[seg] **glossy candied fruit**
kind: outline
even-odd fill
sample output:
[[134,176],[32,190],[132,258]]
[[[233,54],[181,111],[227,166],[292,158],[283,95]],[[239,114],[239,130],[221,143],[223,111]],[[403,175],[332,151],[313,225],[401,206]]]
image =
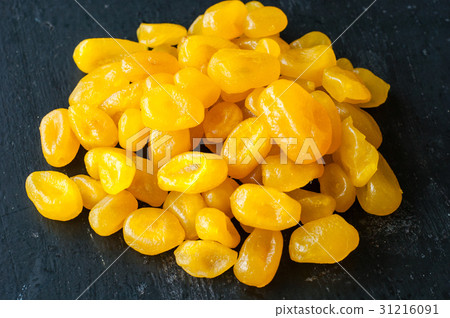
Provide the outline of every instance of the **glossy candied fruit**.
[[186,36],[187,32],[186,28],[182,26],[177,24],[167,23],[141,23],[137,31],[137,37],[139,42],[149,47],[154,48],[166,44],[170,45],[174,45],[178,44],[182,37]]
[[190,194],[173,191],[168,194],[166,201],[165,199],[163,208],[173,213],[178,219],[180,223],[183,227],[185,231],[186,235],[186,239],[197,239],[198,237],[195,226],[196,216],[201,209],[206,208],[206,204],[201,195],[199,194]]
[[216,36],[204,35],[192,35],[184,38],[178,48],[178,61],[182,67],[194,67],[206,74],[208,64],[214,53],[223,48],[237,48],[237,45],[228,40]]
[[284,52],[282,52],[279,58],[281,66],[281,74],[286,76],[308,80],[314,82],[317,87],[322,85],[323,70],[327,68],[336,65],[336,59],[332,47],[325,45],[318,45],[308,48],[292,48]]
[[[131,193],[139,200],[148,204],[154,207],[158,207],[162,205],[168,196],[168,192],[160,189],[158,185],[156,171],[147,171],[147,169],[150,169],[149,162],[146,168],[143,164],[143,167],[136,168],[135,175],[131,184],[127,189]],[[146,162],[145,158],[143,162]]]
[[252,184],[244,184],[234,191],[230,199],[233,214],[239,222],[252,227],[270,230],[274,231],[287,229],[299,223],[301,212],[301,204],[287,195],[273,188]]
[[255,9],[249,12],[246,18],[245,25],[245,35],[252,38],[257,38],[270,36],[278,33],[282,31],[287,27],[288,21],[286,16],[284,12],[278,8],[271,6],[265,6],[260,8]]
[[365,186],[356,189],[357,198],[362,208],[367,212],[371,214],[382,216],[388,215],[397,210],[401,203],[402,199],[402,191],[398,181],[394,173],[382,155],[379,155],[378,167],[376,172]]
[[98,147],[114,147],[118,142],[118,130],[113,120],[103,110],[87,105],[78,104],[69,107],[68,114],[70,126],[75,135],[83,147],[87,150]]
[[131,108],[133,109],[127,109],[122,115],[118,123],[118,137],[120,146],[125,149],[129,149],[135,151],[142,149],[145,145],[145,143],[140,143],[134,142],[136,136],[146,128],[142,122],[142,118],[141,111],[138,109]]
[[203,124],[203,128],[205,133],[205,137],[213,142],[215,138],[220,138],[224,140],[243,119],[243,115],[241,109],[235,103],[227,102],[219,102],[207,111]]
[[356,192],[355,187],[349,177],[343,169],[336,163],[325,164],[324,174],[319,178],[320,188],[320,192],[326,195],[328,195],[334,198],[336,202],[336,212],[344,212],[348,210],[353,204],[355,200]]
[[330,154],[336,151],[339,147],[341,143],[342,128],[341,122],[341,118],[338,109],[332,99],[326,93],[322,91],[316,90],[311,93],[311,96],[315,99],[324,107],[328,114],[331,123],[332,129],[332,141],[327,153]]
[[32,173],[27,177],[25,187],[28,198],[31,200],[40,214],[45,217],[53,220],[66,221],[70,220],[78,216],[81,212],[83,208],[83,203],[81,194],[76,183],[64,174],[54,171],[38,171]]
[[234,217],[231,210],[230,198],[232,194],[239,186],[239,185],[235,180],[231,178],[227,178],[224,182],[215,188],[208,191],[202,193],[202,196],[207,206],[213,208],[219,209],[219,210],[224,212],[228,217],[232,218]]
[[206,109],[216,103],[220,96],[221,90],[219,86],[211,79],[206,75],[197,69],[192,67],[188,67],[182,69],[174,75],[174,84],[190,94],[198,98]]
[[269,130],[264,124],[262,120],[256,120],[253,118],[249,118],[238,124],[229,135],[223,144],[222,155],[228,164],[228,174],[233,178],[243,178],[252,172],[256,168],[259,163],[262,163],[272,147],[270,140]]
[[92,208],[89,214],[89,222],[92,229],[100,236],[108,236],[122,229],[124,220],[134,211],[138,208],[138,203],[134,196],[128,191],[124,190],[114,195],[108,195],[105,197]]
[[326,109],[305,90],[294,82],[282,79],[274,82],[266,88],[259,96],[258,100],[260,109],[262,113],[261,120],[265,122],[270,128],[271,136],[293,162],[306,164],[319,160],[328,150],[331,144],[332,138],[332,128],[330,119]]
[[176,156],[164,165],[158,172],[158,184],[162,190],[192,193],[201,193],[212,189],[218,186],[226,179],[228,171],[227,163],[219,156],[215,154],[196,152],[187,152]]
[[235,38],[243,34],[245,21],[248,11],[244,4],[240,1],[223,1],[213,5],[206,10],[203,17],[202,33],[206,35],[212,35],[221,37],[227,39]]
[[377,123],[373,117],[368,113],[360,108],[356,105],[345,103],[336,103],[336,106],[342,121],[350,116],[352,118],[354,127],[366,136],[366,140],[372,144],[375,148],[379,148],[382,142],[382,134],[380,129]]
[[243,283],[250,286],[255,286],[260,288],[265,286],[271,282],[277,272],[282,254],[283,246],[283,238],[280,231],[272,231],[260,229],[254,229],[244,242],[239,253],[239,257],[233,269],[235,275],[238,280]]
[[202,122],[204,118],[204,107],[201,101],[194,96],[171,84],[163,84],[163,85],[150,90],[144,94],[141,100],[141,105],[142,117],[144,125],[150,128],[165,131],[169,131],[180,130],[194,127]]
[[359,107],[365,108],[369,108],[376,107],[382,104],[386,101],[390,87],[390,85],[367,69],[363,68],[356,68],[352,71],[359,76],[359,78],[364,84],[371,93],[371,98],[368,102],[364,103],[358,104]]
[[195,229],[200,239],[205,240],[209,240],[218,242],[230,248],[234,248],[240,243],[240,235],[227,215],[221,211],[215,208],[204,208],[197,212],[195,223]]
[[147,51],[147,47],[145,45],[135,42],[123,39],[109,38],[89,38],[91,39],[86,39],[80,42],[75,49],[73,54],[73,58],[78,68],[84,73],[88,73],[101,66],[119,61],[124,57],[130,54],[143,51]]
[[141,208],[131,213],[126,219],[123,224],[123,229],[124,239],[127,245],[142,254],[149,255],[156,255],[167,251],[181,244],[185,237],[185,232],[175,215],[168,211],[158,208]]
[[83,205],[86,208],[90,210],[100,201],[107,195],[99,181],[89,176],[80,174],[70,178],[77,184],[79,190],[82,197]]
[[187,240],[180,245],[174,252],[177,264],[185,270],[189,274],[195,277],[213,278],[222,274],[233,266],[237,259],[238,253],[235,251],[217,242],[200,240],[192,241]]
[[323,165],[316,162],[308,164],[296,164],[285,156],[275,155],[265,157],[266,164],[261,164],[263,185],[274,188],[282,192],[288,192],[304,186],[306,185],[314,179],[320,177],[323,173],[324,169]]
[[286,194],[296,200],[301,204],[302,208],[301,218],[300,220],[303,224],[325,217],[333,214],[335,210],[336,206],[336,200],[332,197],[328,195],[305,190],[301,189],[297,189]]
[[291,48],[311,48],[318,45],[322,45],[331,46],[331,41],[328,36],[323,33],[319,31],[313,31],[304,35],[298,39],[290,43]]
[[342,121],[342,142],[340,147],[333,155],[333,160],[341,165],[344,170],[345,170],[356,187],[363,187],[375,173],[377,169],[379,155],[377,149],[372,144],[367,141],[365,136],[353,125],[353,121],[350,116]]
[[290,257],[293,261],[301,263],[309,263],[330,264],[342,261],[346,257],[359,245],[359,235],[356,229],[348,223],[339,215],[332,215],[313,221],[309,222],[295,230],[292,234],[289,245],[289,251]]
[[70,125],[70,121],[67,109],[61,109],[56,109],[45,115],[41,121],[39,129],[40,133],[42,150],[44,157],[48,164],[55,167],[61,167],[70,163],[75,157],[81,144],[73,132]]
[[127,160],[127,155],[120,152],[108,150],[104,150],[100,155],[98,161],[98,172],[101,183],[105,191],[109,194],[116,194],[128,188],[131,184],[134,178],[136,170],[136,167],[134,162]]
[[343,69],[336,65],[334,66],[328,67],[323,70],[323,78],[322,85],[330,95],[332,97],[339,102],[345,102],[355,104],[365,103],[371,100],[371,93],[358,76],[354,73]]
[[220,49],[212,56],[207,69],[209,77],[221,87],[221,89],[228,93],[240,93],[250,89],[264,86],[269,84],[278,79],[280,72],[280,64],[276,58],[266,53],[256,51],[235,49]]

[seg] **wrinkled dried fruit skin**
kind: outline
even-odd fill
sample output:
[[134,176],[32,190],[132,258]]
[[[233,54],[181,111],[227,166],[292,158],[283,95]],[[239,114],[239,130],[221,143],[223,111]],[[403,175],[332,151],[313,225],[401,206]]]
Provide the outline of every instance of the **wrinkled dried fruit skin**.
[[270,283],[275,275],[279,265],[283,248],[283,238],[280,231],[271,231],[260,229],[254,229],[244,242],[241,248],[238,259],[233,269],[235,275],[238,280],[243,283],[250,286],[263,287]]
[[151,163],[144,159],[142,166],[140,168],[136,162],[136,170],[135,175],[131,184],[127,190],[133,194],[137,199],[146,203],[154,207],[158,207],[162,205],[167,198],[168,192],[163,190],[159,188],[157,180],[157,175],[155,170],[152,174],[149,170]]
[[394,173],[382,155],[380,153],[379,158],[377,171],[365,186],[356,189],[357,197],[362,208],[367,212],[375,215],[384,216],[393,213],[400,206],[402,199],[402,191]]
[[340,147],[333,155],[333,160],[338,163],[339,163],[349,176],[352,182],[357,187],[363,187],[375,173],[377,169],[379,155],[375,147],[367,141],[365,136],[360,131],[355,128],[351,117],[347,117],[342,123],[342,142]]
[[201,209],[206,208],[206,204],[201,195],[199,194],[194,194],[182,193],[173,191],[168,194],[166,201],[165,199],[163,208],[173,213],[178,219],[180,223],[183,227],[185,231],[186,235],[186,239],[197,239],[198,237],[195,226],[196,216]]
[[332,97],[339,102],[345,102],[355,104],[365,103],[371,100],[371,93],[357,75],[351,71],[349,71],[342,69],[338,66],[331,66],[323,70],[323,80],[322,85],[330,95]]
[[281,74],[287,76],[295,78],[299,77],[302,79],[313,81],[316,86],[321,86],[322,82],[323,70],[328,67],[332,66],[336,64],[336,59],[332,48],[326,45],[319,45],[309,48],[294,48],[281,53],[280,58],[279,56],[281,67]]
[[196,152],[187,152],[182,154],[175,156],[158,171],[158,184],[161,189],[168,191],[174,191],[190,193],[201,193],[212,189],[218,186],[226,179],[228,171],[227,163],[219,156],[215,154]]
[[145,93],[141,100],[141,104],[142,118],[144,125],[150,128],[165,131],[172,131],[185,129],[194,127],[203,121],[204,117],[204,107],[201,101],[192,95],[171,84],[163,84],[162,86],[156,87]]
[[302,208],[301,218],[300,221],[304,224],[327,216],[332,215],[335,210],[336,205],[336,201],[333,197],[321,193],[317,193],[301,189],[297,189],[286,194],[296,200],[301,204]]
[[204,122],[203,123],[203,128],[205,133],[205,137],[210,141],[214,141],[214,138],[222,138],[224,141],[227,137],[233,130],[243,119],[243,115],[241,110],[236,104],[228,102],[220,102],[215,105],[206,113]]
[[100,236],[108,236],[122,229],[124,220],[134,211],[138,208],[138,202],[130,192],[124,190],[115,195],[108,195],[95,205],[89,213],[89,222],[92,229]]
[[218,242],[229,248],[234,248],[240,243],[240,236],[229,217],[219,210],[214,208],[203,208],[196,214],[195,227],[196,231],[200,239],[205,240],[209,240]]
[[371,93],[371,100],[365,103],[358,104],[359,107],[366,108],[376,107],[382,104],[386,101],[390,87],[390,85],[375,75],[369,70],[362,68],[355,68],[353,71],[360,79]]
[[121,69],[129,81],[134,82],[146,79],[150,75],[161,73],[167,73],[174,74],[179,71],[180,67],[176,58],[172,55],[166,52],[156,51],[151,51],[139,52],[125,57],[121,62]]
[[253,10],[249,12],[246,18],[245,25],[245,35],[251,38],[256,38],[265,37],[277,34],[285,29],[288,23],[287,18],[283,11],[278,8],[270,6],[264,6],[264,7]]
[[191,148],[190,132],[186,129],[169,132],[161,131],[155,129],[151,131],[149,138],[149,142],[148,153],[153,163],[154,168],[157,170],[169,161],[170,159],[179,154],[189,151]]
[[105,150],[100,155],[98,161],[98,173],[103,189],[109,194],[117,194],[123,190],[127,189],[131,184],[134,178],[136,170],[135,162],[129,162],[126,155],[117,151]]
[[208,64],[211,58],[219,49],[228,48],[237,48],[237,45],[228,40],[216,36],[202,35],[193,35],[184,38],[178,48],[178,60],[181,67],[194,67],[206,74]]
[[331,46],[331,41],[328,37],[328,36],[321,32],[317,31],[313,31],[304,35],[298,39],[290,43],[291,48],[311,48],[318,45],[322,45]]
[[[263,113],[260,120],[265,121],[270,129],[272,137],[276,137],[276,142],[292,161],[305,164],[314,162],[322,156],[327,153],[332,139],[332,128],[330,119],[324,107],[318,102],[306,91],[297,84],[287,80],[278,80],[267,87],[260,95],[258,100],[260,109]],[[296,141],[296,145],[292,143]]]
[[227,178],[224,182],[215,188],[208,191],[202,193],[202,196],[205,202],[208,207],[215,208],[219,210],[224,212],[228,217],[232,218],[234,217],[231,211],[230,198],[231,194],[240,186],[235,180],[231,178]]
[[299,223],[301,211],[301,206],[298,202],[287,195],[275,189],[268,187],[252,184],[243,184],[233,194],[230,199],[233,214],[239,222],[252,227],[275,231],[287,229]]
[[336,106],[338,110],[341,120],[351,117],[353,121],[353,126],[366,136],[366,140],[371,143],[374,147],[378,149],[382,142],[382,134],[380,129],[377,123],[373,117],[368,113],[361,109],[355,105],[350,104],[346,103],[337,103]]
[[336,202],[336,212],[344,212],[348,210],[353,204],[355,200],[356,194],[355,187],[349,177],[341,167],[336,163],[325,164],[324,174],[319,178],[320,186],[320,192],[324,194],[328,195],[334,198]]
[[341,143],[342,128],[341,125],[341,118],[338,109],[333,101],[325,92],[316,90],[318,91],[311,92],[311,96],[319,102],[326,110],[328,115],[331,122],[332,130],[332,141],[327,153],[330,154],[336,151],[339,147]]
[[145,45],[135,42],[123,39],[103,38],[93,38],[89,39],[86,39],[80,42],[75,49],[73,54],[73,58],[78,68],[84,73],[88,73],[99,67],[115,62],[119,61],[127,55],[142,51],[147,51],[147,47]]
[[174,75],[174,79],[175,85],[179,87],[188,93],[196,97],[201,101],[205,108],[209,107],[216,103],[219,98],[221,93],[221,89],[214,81],[197,69],[192,67],[188,67],[181,70]]
[[86,104],[94,107],[98,106],[110,96],[114,93],[128,86],[130,81],[124,72],[123,73],[121,62],[116,62],[99,67],[92,71],[81,79],[69,97],[69,105]]
[[100,178],[99,175],[98,166],[101,156],[105,151],[113,151],[126,155],[126,151],[125,150],[120,148],[106,147],[99,147],[101,148],[96,148],[89,150],[86,154],[84,158],[84,162],[86,167],[86,170],[91,177],[97,180],[101,179]]
[[292,234],[289,245],[289,251],[290,257],[293,261],[301,263],[308,263],[331,264],[342,260],[359,245],[359,234],[355,228],[338,215],[332,215],[308,223],[297,229]]
[[118,130],[113,120],[105,112],[100,109],[91,107],[91,106],[79,104],[77,105],[70,106],[68,110],[68,114],[70,126],[75,135],[83,147],[88,150],[98,147],[114,147],[118,141]]
[[169,211],[157,208],[141,208],[131,213],[124,222],[123,227],[124,241],[132,248],[140,253],[147,255],[156,255],[167,251],[181,244],[185,237],[185,233],[176,216]]
[[99,107],[102,111],[103,110],[111,117],[119,113],[123,113],[127,109],[140,109],[140,100],[142,96],[143,92],[143,82],[135,82],[116,92],[109,96]]
[[231,93],[240,93],[250,89],[264,86],[269,84],[278,79],[280,72],[280,64],[276,58],[268,54],[250,50],[230,49],[220,49],[212,56],[207,69],[209,77],[219,85],[224,92]]
[[85,175],[77,175],[71,178],[77,185],[79,190],[82,197],[83,205],[86,209],[91,209],[100,201],[107,195],[99,181],[89,176]]
[[32,173],[27,177],[25,185],[27,195],[41,215],[52,220],[65,221],[71,220],[79,215],[83,208],[82,196],[76,183],[64,174],[54,171],[38,171]]
[[137,31],[137,37],[139,42],[149,47],[153,48],[164,44],[171,45],[177,45],[182,37],[186,36],[187,32],[186,28],[180,25],[168,23],[155,23],[151,24],[145,23],[141,23]]
[[233,178],[243,178],[252,172],[269,152],[271,148],[269,130],[264,124],[262,120],[257,121],[253,118],[250,118],[243,121],[236,126],[225,141],[222,150],[222,155],[228,164],[228,174]]
[[[145,145],[145,143],[140,143],[132,142],[135,135],[142,131],[145,127],[142,121],[141,110],[132,108],[134,109],[127,109],[122,115],[118,123],[118,133],[119,143],[121,147],[125,149],[129,148],[133,151],[141,150]],[[128,146],[127,141],[129,144]]]
[[70,163],[75,157],[79,149],[80,143],[70,127],[70,122],[67,109],[59,108],[61,109],[56,109],[45,115],[41,121],[39,129],[40,130],[41,144],[43,155],[49,165],[56,167],[61,167]]
[[248,12],[244,4],[239,1],[222,1],[208,8],[205,12],[203,18],[202,33],[206,35],[212,35],[221,37],[227,39],[233,39],[243,34],[245,20]]
[[274,188],[282,192],[288,192],[297,189],[306,185],[314,179],[319,177],[323,174],[324,168],[322,164],[314,163],[298,165],[284,156],[284,158],[279,155],[273,155],[265,158],[266,164],[262,164],[262,173],[263,185]]
[[200,277],[213,278],[222,274],[234,265],[237,259],[237,252],[217,242],[211,241],[205,241],[200,240],[196,241],[185,241],[174,252],[177,264],[183,268],[187,273],[195,277]]

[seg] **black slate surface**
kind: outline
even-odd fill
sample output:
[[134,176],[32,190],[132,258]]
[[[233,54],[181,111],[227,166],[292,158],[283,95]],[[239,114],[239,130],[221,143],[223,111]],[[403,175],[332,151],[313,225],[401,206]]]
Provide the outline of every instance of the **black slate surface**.
[[[359,230],[361,238],[360,247],[341,263],[375,299],[449,298],[449,218],[450,214],[449,131],[450,116],[448,92],[449,76],[449,3],[445,1],[380,0],[337,41],[334,47],[337,57],[349,57],[354,65],[368,68],[391,84],[390,97],[385,105],[369,111],[380,124],[384,139],[380,149],[396,173],[404,191],[404,200],[399,210],[391,216],[382,218],[365,214],[356,203],[344,217]],[[52,109],[67,106],[67,97],[82,75],[71,59],[74,46],[84,38],[106,36],[105,32],[72,0],[51,0],[45,1],[12,0],[0,2],[0,146],[1,152],[0,175],[0,299],[75,299],[126,247],[120,233],[107,238],[97,236],[89,227],[86,211],[76,219],[66,223],[51,221],[40,216],[26,197],[23,183],[31,171],[51,169],[41,155],[38,128],[41,118]],[[297,264],[290,261],[285,249],[278,273],[270,285],[260,290],[240,284],[229,271],[219,278],[211,280],[192,278],[175,265],[172,251],[156,257],[143,256],[130,249],[83,295],[82,299],[319,299],[366,299],[371,298],[337,265],[319,265]],[[79,0],[114,37],[135,39],[135,31],[140,22],[174,22],[188,26],[192,20],[214,1],[137,1],[107,1]],[[286,1],[263,1],[281,7],[288,15],[289,25],[282,35],[288,42],[311,30],[321,30],[334,39],[369,5],[370,1]],[[80,151],[75,162],[60,170],[71,175],[82,172],[82,157],[85,151]]]

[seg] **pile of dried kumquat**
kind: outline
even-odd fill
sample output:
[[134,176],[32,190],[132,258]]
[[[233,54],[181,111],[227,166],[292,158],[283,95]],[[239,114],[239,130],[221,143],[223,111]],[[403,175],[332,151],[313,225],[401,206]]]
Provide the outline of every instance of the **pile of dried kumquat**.
[[[281,10],[258,2],[224,1],[212,6],[196,19],[188,30],[177,24],[141,24],[137,30],[138,42],[108,38],[85,39],[75,49],[73,58],[80,70],[86,73],[69,96],[69,108],[54,109],[43,118],[40,125],[42,152],[49,165],[59,167],[69,164],[78,153],[80,145],[87,150],[84,159],[87,173],[69,177],[57,171],[40,171],[31,173],[26,180],[26,192],[38,211],[47,218],[64,222],[77,217],[84,208],[89,209],[89,224],[98,235],[108,236],[122,229],[127,245],[142,254],[154,255],[174,249],[176,263],[192,276],[213,278],[233,267],[236,278],[244,284],[261,287],[271,282],[279,266],[284,243],[281,231],[297,226],[289,240],[289,257],[298,263],[333,263],[341,261],[359,245],[358,231],[338,214],[347,211],[357,198],[362,208],[368,213],[381,216],[394,212],[402,201],[402,191],[392,170],[377,149],[383,140],[377,122],[363,109],[377,107],[385,102],[390,86],[366,68],[355,68],[347,58],[336,59],[329,37],[320,32],[310,32],[289,44],[278,36],[287,26],[287,17]],[[320,193],[301,189],[318,178]],[[240,235],[245,232],[250,233],[244,240]],[[239,253],[235,249],[242,242]]]

